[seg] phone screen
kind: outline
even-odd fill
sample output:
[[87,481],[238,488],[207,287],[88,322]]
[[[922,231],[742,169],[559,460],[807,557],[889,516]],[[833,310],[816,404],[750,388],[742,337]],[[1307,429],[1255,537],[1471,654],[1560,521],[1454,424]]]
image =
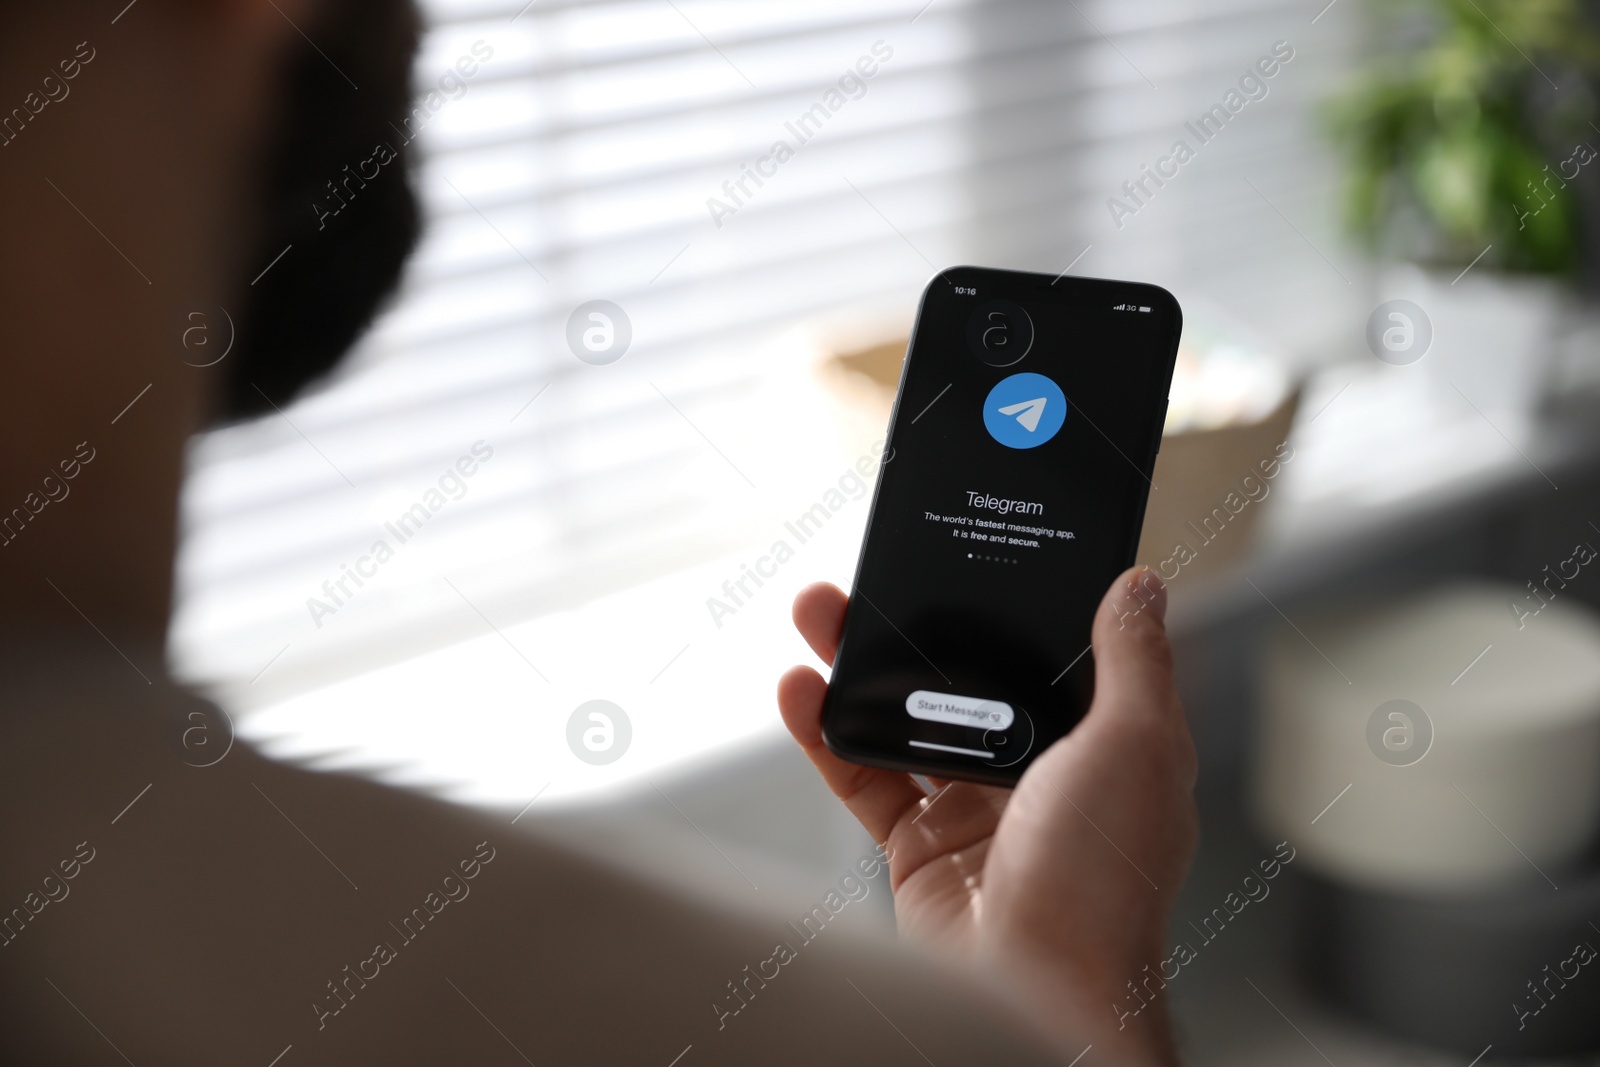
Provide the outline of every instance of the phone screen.
[[1081,720],[1094,689],[1090,634],[1094,613],[1113,579],[1134,561],[1181,325],[1181,313],[1170,293],[1151,285],[962,267],[939,274],[925,291],[906,359],[871,514],[824,710],[824,736],[833,752],[857,762],[1000,783],[1016,781],[1030,759]]

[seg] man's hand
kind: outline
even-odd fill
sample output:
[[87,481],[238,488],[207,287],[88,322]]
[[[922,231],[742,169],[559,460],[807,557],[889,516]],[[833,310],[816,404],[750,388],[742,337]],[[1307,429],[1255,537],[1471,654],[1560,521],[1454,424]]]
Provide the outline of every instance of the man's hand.
[[[820,717],[826,683],[811,667],[793,667],[779,682],[779,705],[786,725],[832,789],[878,842],[887,842],[900,931],[935,951],[982,964],[1009,986],[1005,993],[1071,1056],[1089,1041],[1113,1064],[1176,1063],[1158,972],[1169,914],[1193,856],[1197,835],[1194,748],[1172,679],[1172,661],[1164,625],[1166,593],[1155,573],[1141,567],[1121,575],[1103,599],[1092,628],[1097,685],[1091,708],[1077,728],[1037,757],[1014,790],[936,779],[929,795],[911,775],[850,764],[831,754],[822,741]],[[820,583],[803,590],[794,602],[794,623],[813,650],[831,666],[837,647],[847,599],[837,587]],[[1129,983],[1150,1006],[1134,1015]]]

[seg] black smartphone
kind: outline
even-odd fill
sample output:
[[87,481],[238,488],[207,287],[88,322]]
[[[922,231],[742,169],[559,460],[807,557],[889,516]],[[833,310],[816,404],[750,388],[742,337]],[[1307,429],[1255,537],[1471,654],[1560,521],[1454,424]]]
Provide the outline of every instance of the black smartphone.
[[1109,584],[1134,561],[1181,330],[1181,309],[1170,293],[1153,285],[962,266],[938,273],[923,293],[900,380],[881,469],[823,712],[823,736],[832,752],[850,762],[1003,785],[1015,783],[1035,756],[1080,721],[1093,694],[1092,619]]

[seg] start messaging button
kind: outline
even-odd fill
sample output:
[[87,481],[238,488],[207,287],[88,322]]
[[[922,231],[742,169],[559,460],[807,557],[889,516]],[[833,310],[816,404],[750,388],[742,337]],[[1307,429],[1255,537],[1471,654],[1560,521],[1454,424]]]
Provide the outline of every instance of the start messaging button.
[[920,690],[916,690],[907,697],[906,709],[911,716],[924,720],[991,730],[1003,730],[1009,728],[1015,719],[1012,707],[1005,702]]

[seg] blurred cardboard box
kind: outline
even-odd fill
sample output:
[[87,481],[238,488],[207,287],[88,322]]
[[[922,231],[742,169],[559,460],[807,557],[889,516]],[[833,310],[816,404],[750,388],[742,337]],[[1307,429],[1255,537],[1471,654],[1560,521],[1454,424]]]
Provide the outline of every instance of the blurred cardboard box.
[[[1188,546],[1194,558],[1182,564],[1182,573],[1190,577],[1216,572],[1246,554],[1265,507],[1270,507],[1276,476],[1264,472],[1278,468],[1300,397],[1294,390],[1260,421],[1165,434],[1157,460],[1140,541],[1138,561],[1159,569],[1178,554],[1178,546]],[[1163,573],[1171,574],[1170,563]]]

